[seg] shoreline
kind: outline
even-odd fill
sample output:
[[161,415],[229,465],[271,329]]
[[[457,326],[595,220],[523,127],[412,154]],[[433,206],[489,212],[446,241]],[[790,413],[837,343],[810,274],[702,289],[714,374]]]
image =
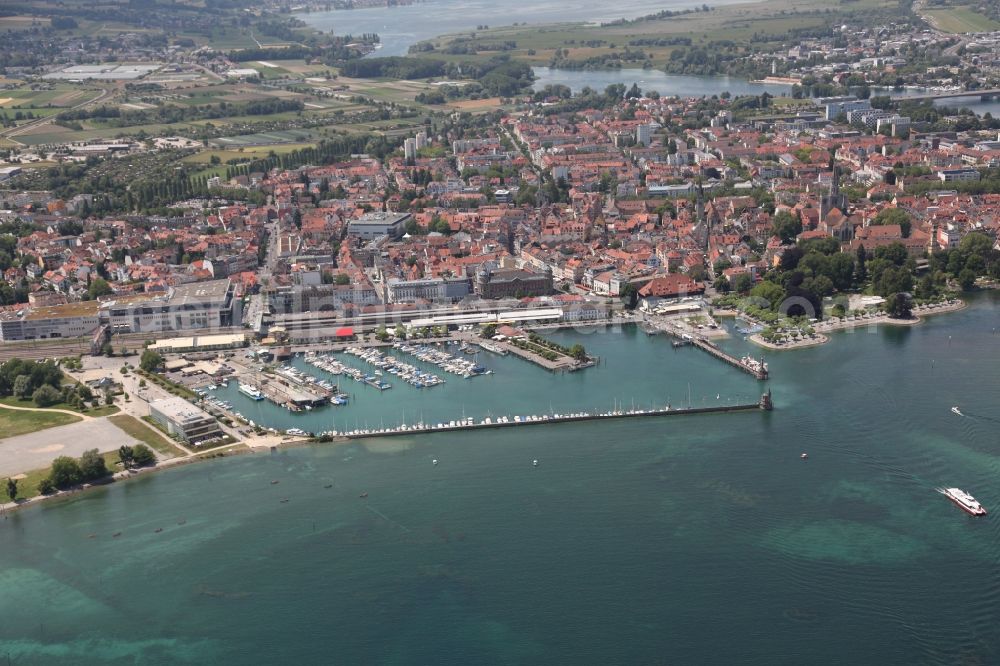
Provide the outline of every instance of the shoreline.
[[764,340],[759,333],[748,336],[747,340],[760,347],[776,351],[789,351],[818,346],[830,342],[831,337],[823,334],[841,331],[852,330],[857,328],[882,325],[893,326],[915,326],[923,323],[924,318],[959,311],[968,307],[968,303],[961,299],[957,298],[938,306],[919,306],[913,310],[914,315],[909,319],[903,319],[893,318],[885,313],[861,319],[838,318],[838,321],[822,321],[812,326],[815,331],[814,337],[804,340],[779,344],[771,343]]
[[[215,458],[241,455],[255,455],[261,450],[272,452],[285,448],[325,445],[339,446],[363,439],[376,439],[387,435],[422,434],[452,430],[462,432],[466,428],[448,428],[440,430],[391,433],[374,433],[350,436],[337,436],[328,441],[321,442],[308,439],[291,439],[274,444],[253,446],[245,440],[188,456],[168,459],[148,467],[116,472],[105,482],[59,491],[51,495],[40,495],[18,502],[0,503],[0,514],[6,519],[8,514],[49,501],[64,499],[97,488],[182,466],[199,463]],[[848,330],[862,326],[879,324],[913,326],[922,322],[923,318],[915,317],[911,320],[892,320],[886,314],[881,317],[849,322],[845,320],[823,330],[829,331]],[[820,334],[821,340],[810,341],[806,344],[773,346],[763,341],[756,342],[756,335],[746,338],[759,346],[780,351],[816,346],[829,342],[831,337]],[[963,310],[969,303],[958,298],[940,307],[921,312],[925,317]],[[702,408],[683,409],[670,409],[669,414],[697,414],[706,410]],[[580,419],[565,421],[548,420],[530,423],[536,425],[546,423],[555,425],[564,422],[574,422]],[[742,316],[735,312],[717,312],[714,316]],[[593,326],[608,326],[616,322],[593,322]],[[631,415],[632,416],[661,416],[661,412]],[[523,425],[525,423],[511,423],[506,426]],[[748,406],[744,406],[744,411],[750,411]]]

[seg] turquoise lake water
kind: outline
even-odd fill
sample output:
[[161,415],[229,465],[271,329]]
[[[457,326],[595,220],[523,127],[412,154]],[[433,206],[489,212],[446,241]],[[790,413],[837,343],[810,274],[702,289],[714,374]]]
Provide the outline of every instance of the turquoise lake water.
[[[552,375],[513,358],[488,358],[496,374],[423,391],[400,385],[382,394],[359,390],[342,418],[380,418],[403,408],[449,416],[533,412],[597,406],[686,399],[689,381],[694,405],[774,390],[776,411],[557,425],[323,445],[214,461],[152,475],[15,513],[0,523],[0,654],[12,664],[842,664],[1000,664],[1000,481],[999,297],[984,294],[964,311],[931,319],[919,327],[837,333],[828,345],[769,357],[773,379],[763,384],[689,349],[637,332],[553,335],[602,355],[602,366],[570,375]],[[951,484],[973,492],[994,515],[971,519],[933,490]],[[727,345],[738,354],[746,343],[736,338]]]

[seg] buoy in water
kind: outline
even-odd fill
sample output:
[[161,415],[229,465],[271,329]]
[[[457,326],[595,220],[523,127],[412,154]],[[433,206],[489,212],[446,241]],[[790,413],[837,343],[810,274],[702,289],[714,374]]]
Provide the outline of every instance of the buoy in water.
[[532,465],[536,467],[538,466],[539,462],[537,459],[535,459],[532,461]]
[[437,459],[433,459],[432,462],[433,465],[438,465],[438,461]]
[[808,459],[808,454],[804,452],[800,455],[801,460],[802,459]]

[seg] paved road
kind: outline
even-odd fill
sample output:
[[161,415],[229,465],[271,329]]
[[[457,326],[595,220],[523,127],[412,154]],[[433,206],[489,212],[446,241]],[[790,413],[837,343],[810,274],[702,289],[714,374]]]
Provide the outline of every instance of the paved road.
[[93,419],[51,428],[36,432],[8,438],[0,440],[0,477],[4,478],[8,476],[49,466],[54,458],[63,455],[78,457],[86,450],[96,448],[103,452],[117,449],[123,444],[134,444],[136,441],[106,419]]

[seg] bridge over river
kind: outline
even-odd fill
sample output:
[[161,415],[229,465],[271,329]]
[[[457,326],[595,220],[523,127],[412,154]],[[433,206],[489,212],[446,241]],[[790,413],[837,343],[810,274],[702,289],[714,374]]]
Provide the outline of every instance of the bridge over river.
[[902,96],[894,96],[890,99],[895,102],[910,101],[933,100],[957,98],[972,97],[978,97],[983,101],[988,101],[996,97],[1000,97],[1000,88],[992,88],[994,89],[976,90],[971,90],[935,93],[930,93],[918,95]]

